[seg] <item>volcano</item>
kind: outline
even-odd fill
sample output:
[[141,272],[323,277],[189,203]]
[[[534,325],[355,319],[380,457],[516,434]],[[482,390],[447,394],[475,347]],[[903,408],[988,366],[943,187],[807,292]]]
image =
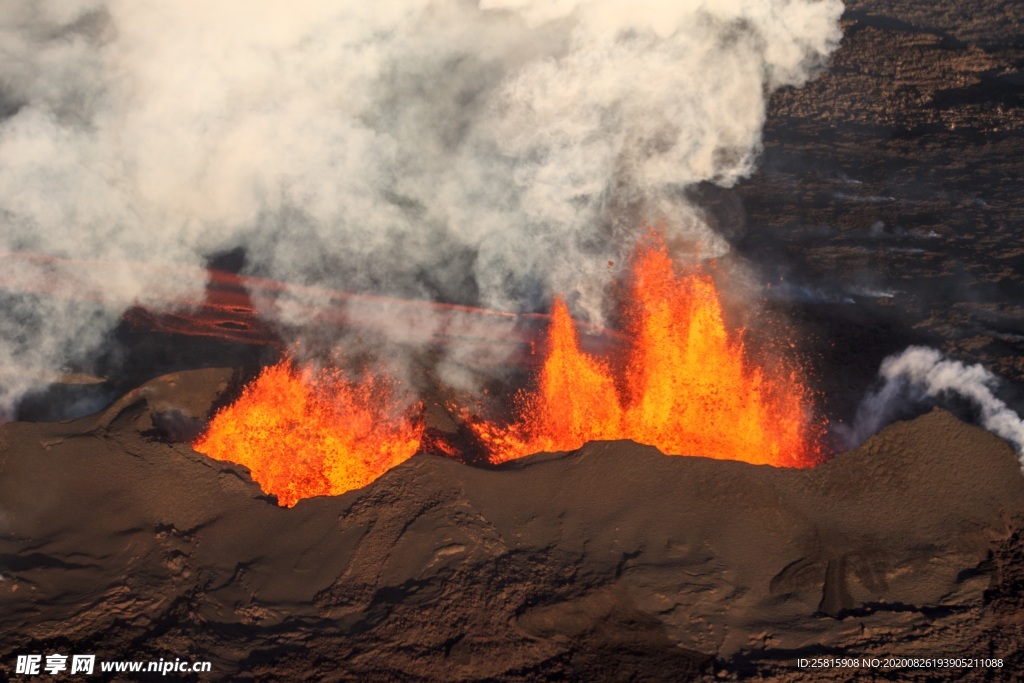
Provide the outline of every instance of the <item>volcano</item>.
[[[13,56],[0,69],[0,412],[0,679],[147,681],[162,673],[193,681],[1018,681],[1024,670],[1024,426],[1021,226],[1024,222],[1024,18],[1020,2],[887,4],[878,0],[725,4],[578,2],[383,3],[370,17],[352,2],[324,15],[322,3],[224,3],[224,11],[103,1],[87,8],[16,1],[0,12],[0,29]],[[661,226],[663,242],[643,250],[644,225]],[[92,675],[72,669],[74,656],[94,657]],[[635,275],[658,271],[659,297]]]

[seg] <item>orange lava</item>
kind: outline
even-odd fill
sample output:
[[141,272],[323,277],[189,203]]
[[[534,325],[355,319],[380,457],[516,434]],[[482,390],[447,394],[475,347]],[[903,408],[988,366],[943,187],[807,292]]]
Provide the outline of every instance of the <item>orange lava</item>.
[[[821,461],[820,426],[813,421],[809,393],[794,370],[768,371],[751,363],[739,335],[727,331],[718,294],[711,276],[698,271],[682,274],[675,268],[661,239],[652,236],[638,247],[626,300],[627,348],[618,362],[605,361],[583,353],[565,302],[555,299],[544,361],[535,389],[516,396],[517,420],[507,427],[474,420],[470,425],[487,448],[493,462],[503,462],[537,452],[573,450],[592,440],[629,439],[656,447],[667,454],[695,455],[790,467],[809,467]],[[778,360],[772,367],[787,367]]]
[[304,498],[342,493],[365,486],[418,451],[423,428],[411,415],[419,406],[403,411],[394,407],[392,382],[367,374],[358,384],[350,381],[335,369],[299,369],[287,358],[267,368],[245,388],[239,400],[218,412],[205,433],[192,447],[213,458],[244,464],[264,492],[276,495],[280,506],[291,507]]

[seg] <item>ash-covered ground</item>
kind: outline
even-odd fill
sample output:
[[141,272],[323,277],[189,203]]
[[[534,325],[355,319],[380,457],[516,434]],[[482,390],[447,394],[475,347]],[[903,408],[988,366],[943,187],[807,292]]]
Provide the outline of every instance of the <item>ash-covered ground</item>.
[[244,468],[206,458],[173,439],[173,428],[204,412],[231,383],[231,370],[202,370],[155,379],[98,415],[59,424],[15,423],[3,427],[1,495],[5,513],[2,539],[5,665],[21,653],[93,653],[101,660],[177,658],[213,662],[211,680],[306,681],[578,680],[829,679],[872,678],[873,670],[801,671],[799,658],[976,656],[1002,659],[1001,669],[890,669],[881,676],[924,681],[947,675],[967,680],[1011,680],[1020,667],[1020,520],[1024,514],[1024,480],[1012,450],[994,436],[940,411],[890,427],[861,447],[812,470],[791,470],[690,457],[669,457],[631,442],[595,442],[574,453],[532,456],[497,469],[473,468],[439,456],[417,455],[363,490],[282,508],[260,492]]
[[[4,634],[0,674],[12,678],[16,654],[93,653],[109,660],[179,658],[213,661],[211,680],[826,680],[1018,680],[1024,667],[1022,618],[1024,486],[1016,456],[1003,441],[940,410],[892,427],[813,471],[790,471],[696,458],[671,458],[632,443],[597,443],[568,455],[541,455],[492,471],[420,454],[364,490],[279,509],[239,468],[199,456],[181,439],[194,434],[224,391],[231,391],[233,370],[209,370],[154,382],[119,401],[128,389],[166,371],[233,363],[251,369],[267,358],[260,348],[133,332],[123,338],[134,345],[110,364],[124,371],[104,385],[69,384],[26,403],[24,416],[46,416],[55,398],[114,403],[99,414],[64,423],[12,423],[0,428],[0,618]],[[965,362],[981,362],[1006,379],[1000,395],[1015,408],[1024,384],[1021,237],[1024,232],[1024,8],[1009,0],[985,3],[849,1],[843,22],[844,38],[827,71],[801,89],[782,89],[771,98],[759,171],[730,190],[701,186],[693,196],[758,274],[770,305],[796,326],[826,416],[851,421],[883,358],[911,344],[927,344]],[[801,670],[799,658],[995,658],[1003,667]]]

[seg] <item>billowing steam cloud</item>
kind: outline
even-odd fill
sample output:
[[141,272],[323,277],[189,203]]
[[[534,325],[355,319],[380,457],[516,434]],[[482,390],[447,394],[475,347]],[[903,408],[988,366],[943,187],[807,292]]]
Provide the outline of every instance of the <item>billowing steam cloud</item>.
[[993,393],[999,378],[979,364],[969,366],[945,357],[937,350],[925,347],[912,346],[897,355],[890,356],[883,361],[879,374],[884,383],[879,389],[869,394],[861,403],[853,426],[845,435],[852,445],[858,445],[894,418],[898,410],[915,401],[956,397],[967,400],[978,410],[981,424],[987,429],[1010,442],[1018,452],[1024,470],[1024,420]]
[[293,282],[480,304],[510,310],[536,307],[553,291],[565,294],[579,314],[600,319],[609,260],[619,259],[643,219],[699,241],[710,254],[727,249],[683,200],[682,188],[703,180],[728,185],[750,171],[758,150],[767,92],[804,82],[838,44],[841,0],[537,0],[386,0],[382,2],[239,0],[7,0],[0,9],[0,250],[109,260],[110,272],[84,284],[91,295],[71,303],[58,296],[74,279],[22,262],[16,279],[45,279],[58,297],[6,297],[0,327],[0,403],[8,407],[37,375],[91,349],[128,303],[162,295],[196,296],[203,277],[174,280],[117,263],[199,265],[213,252],[243,246],[249,272]]

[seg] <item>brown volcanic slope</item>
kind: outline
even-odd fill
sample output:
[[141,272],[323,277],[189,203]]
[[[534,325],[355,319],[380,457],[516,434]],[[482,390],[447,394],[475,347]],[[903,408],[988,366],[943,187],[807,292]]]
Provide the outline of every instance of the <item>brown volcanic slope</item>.
[[[993,677],[1004,681],[1021,662],[1019,529],[1024,518],[1024,481],[1014,454],[1002,441],[941,411],[890,427],[860,449],[807,472],[696,458],[669,457],[631,442],[593,443],[572,454],[534,456],[497,470],[474,469],[440,457],[418,456],[363,490],[280,509],[249,480],[243,468],[211,460],[165,437],[186,431],[228,385],[229,371],[202,370],[154,380],[99,415],[59,424],[11,423],[0,429],[0,626],[5,634],[0,660],[8,668],[18,653],[95,653],[102,659],[210,658],[216,680],[681,680],[761,674],[784,681],[801,676],[794,659],[817,654],[1003,657],[1008,667]],[[973,670],[966,680],[992,680]]]

